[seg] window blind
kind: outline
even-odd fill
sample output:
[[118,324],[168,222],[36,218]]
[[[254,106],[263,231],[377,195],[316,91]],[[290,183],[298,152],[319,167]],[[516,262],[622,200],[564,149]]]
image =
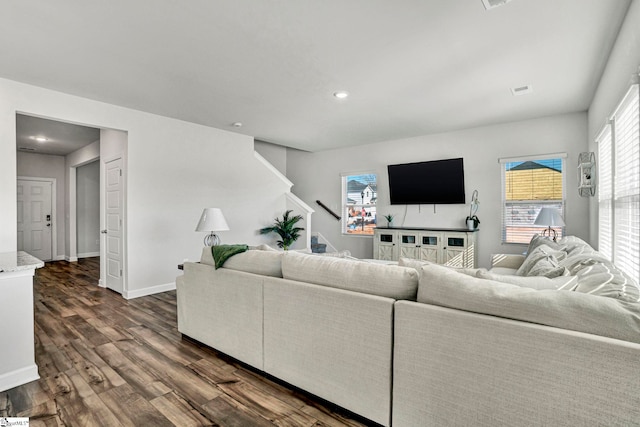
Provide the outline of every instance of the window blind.
[[613,259],[616,265],[635,280],[640,279],[640,133],[640,117],[638,85],[633,85],[614,114],[613,119],[613,162],[614,166],[613,205],[614,216],[613,221]]
[[599,168],[598,179],[598,203],[599,225],[598,240],[599,244],[598,251],[612,261],[613,257],[613,216],[612,205],[613,189],[612,136],[611,125],[607,124],[603,130],[596,139],[598,147]]

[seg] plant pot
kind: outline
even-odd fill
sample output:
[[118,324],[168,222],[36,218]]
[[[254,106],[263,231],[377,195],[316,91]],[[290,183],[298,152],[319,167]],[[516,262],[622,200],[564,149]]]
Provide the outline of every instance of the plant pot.
[[466,221],[468,230],[471,231],[475,230],[475,221],[471,219],[470,219]]

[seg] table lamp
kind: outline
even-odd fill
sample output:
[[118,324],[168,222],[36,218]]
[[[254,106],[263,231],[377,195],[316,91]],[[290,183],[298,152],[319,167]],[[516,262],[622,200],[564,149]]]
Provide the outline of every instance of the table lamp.
[[226,231],[230,229],[220,208],[205,208],[203,211],[195,231],[206,231],[211,233],[204,237],[204,246],[218,246],[220,243],[220,237],[214,232],[219,231]]
[[539,225],[548,226],[548,228],[543,231],[542,236],[546,236],[551,238],[553,232],[553,236],[552,240],[556,242],[557,236],[557,232],[551,227],[561,227],[565,225],[565,224],[559,212],[556,208],[548,207],[543,207],[536,218],[534,224]]

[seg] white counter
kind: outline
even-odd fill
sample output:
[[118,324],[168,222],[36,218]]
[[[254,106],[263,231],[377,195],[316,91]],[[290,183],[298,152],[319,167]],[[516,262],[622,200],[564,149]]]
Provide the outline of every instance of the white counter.
[[36,269],[45,266],[42,261],[24,252],[16,252],[0,253],[0,326],[0,348],[0,392],[21,385],[39,378],[37,366],[35,362],[34,337],[34,308],[33,277]]
[[5,272],[12,272],[28,270],[33,270],[44,266],[44,262],[23,251],[14,252],[0,253],[0,273]]

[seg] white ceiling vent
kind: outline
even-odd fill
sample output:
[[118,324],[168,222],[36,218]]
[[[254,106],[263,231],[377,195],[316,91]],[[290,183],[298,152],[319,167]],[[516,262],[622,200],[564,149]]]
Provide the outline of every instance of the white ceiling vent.
[[482,0],[482,2],[486,10],[489,10],[503,5],[511,1],[512,0]]
[[531,85],[527,85],[523,86],[511,88],[511,91],[514,96],[517,96],[529,94],[533,91],[533,89]]

